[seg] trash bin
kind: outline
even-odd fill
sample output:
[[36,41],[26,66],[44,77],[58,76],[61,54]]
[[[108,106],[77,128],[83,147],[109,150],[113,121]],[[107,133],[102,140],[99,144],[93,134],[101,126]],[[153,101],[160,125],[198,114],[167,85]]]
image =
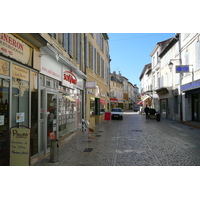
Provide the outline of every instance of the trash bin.
[[54,162],[52,163],[57,162],[58,162],[59,158],[59,148],[58,150],[59,146],[58,143],[58,139],[54,139],[49,141],[51,142],[50,146],[50,162]]
[[160,120],[161,115],[158,113],[157,112],[156,117],[157,121],[161,121]]

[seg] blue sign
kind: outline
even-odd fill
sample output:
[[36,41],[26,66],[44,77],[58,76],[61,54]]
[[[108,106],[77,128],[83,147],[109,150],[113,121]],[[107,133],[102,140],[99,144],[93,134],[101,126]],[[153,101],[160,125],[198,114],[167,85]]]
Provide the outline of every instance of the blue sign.
[[189,65],[177,65],[176,68],[176,73],[185,73],[189,72]]
[[200,87],[200,80],[196,80],[196,81],[188,83],[189,84],[182,85],[180,89],[182,90],[180,91],[185,91],[195,89]]

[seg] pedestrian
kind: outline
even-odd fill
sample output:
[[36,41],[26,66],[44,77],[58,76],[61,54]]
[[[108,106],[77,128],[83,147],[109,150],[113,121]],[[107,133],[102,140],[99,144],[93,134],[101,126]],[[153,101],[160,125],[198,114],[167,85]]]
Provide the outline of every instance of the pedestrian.
[[146,106],[144,110],[146,114],[146,119],[148,119],[149,108],[146,104]]

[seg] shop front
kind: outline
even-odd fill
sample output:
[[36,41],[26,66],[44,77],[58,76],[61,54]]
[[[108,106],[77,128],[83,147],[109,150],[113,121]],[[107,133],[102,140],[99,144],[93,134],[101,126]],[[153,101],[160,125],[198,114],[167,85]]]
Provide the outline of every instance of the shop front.
[[41,48],[42,55],[41,58],[40,86],[40,151],[40,155],[47,154],[50,150],[50,143],[52,139],[57,139],[61,140],[66,137],[70,134],[78,130],[80,126],[82,118],[83,102],[83,87],[85,75],[79,70],[69,61],[65,58],[60,56],[56,58],[55,53],[56,51],[53,47],[47,46]]
[[200,121],[200,80],[197,80],[195,81],[181,86],[181,90],[183,93],[183,97],[186,97],[184,98],[183,99],[183,120],[186,121]]
[[19,39],[11,34],[6,34],[2,33],[0,36],[0,165],[10,165],[10,128],[14,126],[25,126],[31,128],[30,146],[30,150],[29,154],[32,156],[38,153],[38,109],[37,105],[38,105],[37,99],[38,95],[38,71],[34,69],[32,61],[33,59],[33,49],[24,42]]

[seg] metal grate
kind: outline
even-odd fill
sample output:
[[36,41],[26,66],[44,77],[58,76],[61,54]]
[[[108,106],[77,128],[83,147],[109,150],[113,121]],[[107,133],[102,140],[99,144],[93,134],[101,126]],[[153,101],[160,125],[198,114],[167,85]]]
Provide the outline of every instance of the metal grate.
[[84,148],[86,149],[82,152],[90,152],[94,149],[92,148]]

